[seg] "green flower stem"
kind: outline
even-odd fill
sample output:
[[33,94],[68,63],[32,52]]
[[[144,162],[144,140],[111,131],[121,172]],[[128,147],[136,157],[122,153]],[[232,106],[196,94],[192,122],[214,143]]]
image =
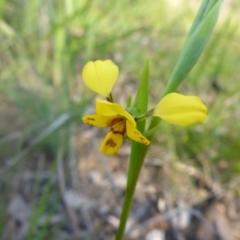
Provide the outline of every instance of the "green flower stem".
[[[143,145],[136,142],[132,142],[132,149],[130,157],[130,161],[127,179],[127,184],[124,201],[123,204],[122,211],[120,219],[120,223],[116,236],[115,240],[122,240],[124,235],[125,228],[129,214],[132,203],[133,196],[135,191],[136,185],[142,168],[149,146]],[[154,135],[154,134],[157,130],[161,119],[157,117],[153,117],[150,124],[149,129],[155,129],[155,131],[152,131],[148,138],[151,141]]]
[[149,146],[142,145],[138,143],[134,142],[132,142],[132,150],[130,158],[130,163],[128,172],[127,185],[122,211],[120,219],[121,219],[119,228],[118,229],[115,240],[122,240],[124,235],[124,232],[126,224],[129,214],[132,202],[132,201],[136,186],[142,166]]

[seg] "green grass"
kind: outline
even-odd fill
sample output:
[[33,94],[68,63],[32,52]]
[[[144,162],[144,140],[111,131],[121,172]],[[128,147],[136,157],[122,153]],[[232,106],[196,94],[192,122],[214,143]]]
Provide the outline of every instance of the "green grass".
[[[52,161],[48,165],[49,169],[53,169],[57,151],[62,148],[66,157],[69,153],[69,139],[72,126],[82,125],[81,117],[86,108],[92,104],[93,97],[81,82],[80,72],[86,61],[94,59],[112,59],[120,66],[120,83],[132,82],[136,88],[145,60],[150,58],[150,77],[151,105],[153,106],[161,97],[168,79],[180,53],[186,35],[198,7],[185,2],[183,7],[172,5],[167,1],[153,1],[149,4],[142,0],[132,1],[128,0],[110,1],[104,5],[101,0],[83,1],[71,0],[59,1],[31,1],[1,0],[0,5],[0,111],[0,133],[1,179],[6,184],[1,194],[0,206],[1,210],[0,223],[2,227],[7,217],[6,207],[11,191],[11,180],[30,160],[35,152],[50,152]],[[207,167],[211,171],[207,173],[222,182],[229,181],[240,174],[240,154],[239,87],[240,48],[239,43],[240,31],[236,20],[240,7],[236,0],[226,15],[220,15],[220,20],[206,51],[180,88],[181,93],[192,95],[199,95],[208,106],[209,112],[208,120],[202,125],[191,128],[170,127],[164,123],[156,139],[156,144],[161,144],[161,148],[165,148],[182,161],[197,166],[203,173]],[[40,208],[32,213],[28,239],[32,239],[39,218],[46,212],[46,203],[52,194],[48,187],[40,199]],[[47,235],[48,227],[44,227],[38,239],[43,239]],[[221,168],[223,162],[227,164],[227,169]],[[115,88],[114,93],[121,97]],[[55,239],[52,235],[47,239]],[[0,228],[0,237],[3,232]]]

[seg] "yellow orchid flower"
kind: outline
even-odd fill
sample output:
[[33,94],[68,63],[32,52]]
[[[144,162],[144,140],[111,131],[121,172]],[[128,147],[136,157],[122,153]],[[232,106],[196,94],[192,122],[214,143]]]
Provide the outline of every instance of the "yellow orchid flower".
[[176,93],[171,93],[162,98],[161,100],[155,108],[135,118],[120,105],[116,103],[114,103],[111,94],[111,90],[117,79],[119,72],[118,68],[111,60],[102,61],[98,60],[94,62],[90,61],[84,67],[82,73],[82,77],[86,85],[92,90],[107,98],[108,101],[96,100],[96,114],[84,116],[83,118],[83,122],[97,127],[110,127],[111,129],[103,141],[100,148],[100,152],[110,155],[115,155],[118,151],[122,144],[124,139],[126,136],[132,140],[147,145],[151,142],[143,136],[142,133],[137,130],[136,125],[136,121],[140,121],[152,116],[156,116],[166,121],[177,125],[188,126],[203,122],[207,116],[207,109],[201,100],[201,99],[195,96],[186,96]]
[[100,152],[109,155],[115,155],[118,151],[122,144],[125,136],[137,142],[147,145],[151,142],[145,138],[136,128],[136,123],[132,115],[125,110],[120,104],[104,101],[97,99],[96,102],[96,114],[91,115],[87,115],[83,117],[83,122],[97,127],[110,127],[111,129],[109,133],[106,136],[102,143],[100,148]]
[[94,62],[92,61],[88,62],[84,67],[82,72],[82,76],[83,80],[87,87],[103,96],[107,98],[109,98],[113,86],[118,78],[119,72],[118,66],[117,66],[110,60],[100,61],[102,60],[98,60]]
[[206,119],[207,115],[207,108],[203,103],[199,97],[193,96],[186,96],[181,94],[175,93],[171,93],[167,95],[158,103],[158,104],[154,110],[154,111],[153,115],[161,118],[166,121],[177,125],[188,126],[203,122]]
[[188,126],[203,122],[207,116],[207,109],[201,100],[201,99],[195,96],[186,96],[176,93],[170,93],[161,100],[155,108],[136,118],[136,121],[131,114],[124,109],[120,104],[109,102],[97,99],[96,102],[96,114],[83,116],[83,122],[101,128],[110,127],[111,129],[103,141],[100,148],[100,152],[109,155],[115,155],[118,151],[122,144],[124,139],[126,136],[130,139],[148,146],[151,142],[143,136],[142,133],[137,130],[136,126],[136,122],[150,116],[156,116],[166,121],[177,125]]

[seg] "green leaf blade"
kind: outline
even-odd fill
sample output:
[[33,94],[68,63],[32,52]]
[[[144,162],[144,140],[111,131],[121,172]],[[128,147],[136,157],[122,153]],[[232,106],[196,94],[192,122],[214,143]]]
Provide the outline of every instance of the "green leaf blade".
[[[147,111],[148,107],[148,103],[149,87],[149,61],[148,58],[145,62],[144,66],[140,83],[136,97],[134,102],[133,107],[137,109],[142,113],[144,113]],[[143,132],[145,128],[145,121],[142,121],[138,123],[138,129]]]
[[164,93],[165,95],[171,92],[176,91],[178,87],[194,66],[200,57],[208,42],[212,34],[214,28],[217,22],[220,8],[222,1],[218,1],[211,9],[206,17],[204,18],[188,41],[184,48],[176,65],[171,75]]

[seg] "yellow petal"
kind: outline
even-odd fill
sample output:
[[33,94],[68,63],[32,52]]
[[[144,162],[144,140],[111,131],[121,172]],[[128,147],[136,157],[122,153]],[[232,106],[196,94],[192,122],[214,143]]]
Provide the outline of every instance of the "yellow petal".
[[129,138],[137,142],[141,143],[145,145],[149,145],[150,143],[150,141],[141,134],[141,132],[136,129],[128,120],[126,123],[126,133],[128,137]]
[[186,96],[176,93],[171,93],[167,95],[159,102],[159,103],[155,109],[154,115],[159,117],[166,121],[167,121],[173,124],[185,126],[189,126],[195,124],[203,122],[206,119],[207,115],[207,109],[199,97],[193,96]]
[[108,155],[115,155],[117,153],[123,142],[124,136],[120,133],[115,133],[111,131],[106,135],[106,136],[102,143],[100,148],[100,152],[105,154]]
[[118,68],[111,60],[107,60],[103,61],[98,60],[94,62],[92,61],[88,62],[84,67],[82,73],[82,77],[85,84],[92,90],[96,92],[105,97],[108,97],[112,89],[112,88],[116,81],[118,77],[119,72]]
[[113,124],[111,124],[114,119],[114,117],[110,116],[106,116],[95,114],[91,115],[87,115],[82,118],[82,119],[84,123],[98,127],[109,127]]
[[97,99],[96,102],[96,113],[99,114],[106,116],[121,116],[125,118],[129,121],[130,121],[133,126],[136,126],[136,123],[134,119],[131,114],[126,111],[120,104],[104,101]]

